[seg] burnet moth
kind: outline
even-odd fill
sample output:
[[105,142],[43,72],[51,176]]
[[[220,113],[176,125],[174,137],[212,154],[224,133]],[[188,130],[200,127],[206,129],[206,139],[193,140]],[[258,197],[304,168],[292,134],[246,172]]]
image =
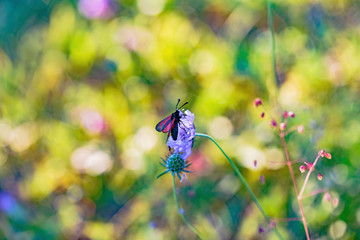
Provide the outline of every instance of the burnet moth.
[[178,105],[180,101],[180,99],[178,99],[178,101],[176,105],[176,109],[175,112],[165,118],[158,123],[155,128],[158,132],[168,133],[168,137],[169,137],[171,133],[172,139],[176,141],[177,140],[178,132],[180,121],[181,115],[180,117],[180,112],[179,108],[181,109],[184,106],[189,102],[185,102],[181,107],[178,108]]

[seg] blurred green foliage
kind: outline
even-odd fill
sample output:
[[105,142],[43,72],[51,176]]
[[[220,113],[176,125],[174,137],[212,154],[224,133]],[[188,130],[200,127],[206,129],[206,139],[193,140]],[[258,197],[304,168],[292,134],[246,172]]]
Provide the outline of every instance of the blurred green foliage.
[[[1,0],[0,7],[0,238],[5,239],[196,239],[177,215],[171,193],[171,176],[167,175],[155,181],[155,177],[163,170],[158,161],[167,154],[166,136],[155,132],[155,124],[172,111],[178,98],[191,102],[188,107],[194,113],[197,131],[206,132],[218,139],[225,150],[239,165],[267,213],[274,218],[299,218],[297,201],[286,165],[279,163],[285,160],[279,139],[269,125],[270,115],[279,122],[283,110],[293,110],[297,116],[289,122],[289,126],[305,125],[305,134],[292,133],[286,138],[296,170],[303,161],[313,161],[321,148],[333,155],[332,160],[322,160],[317,167],[325,178],[320,182],[312,175],[306,193],[322,188],[331,193],[332,201],[323,200],[323,193],[303,200],[311,235],[315,239],[360,239],[360,171],[360,101],[359,55],[360,49],[360,3],[354,0],[304,1],[274,1],[274,22],[279,82],[273,81],[270,42],[265,1],[209,0],[127,0],[121,1],[99,0],[66,1],[52,0]],[[181,204],[194,225],[210,239],[276,239],[218,149],[208,141],[196,139],[191,160],[194,173],[188,174],[188,182],[179,184],[178,192]],[[301,221],[277,222],[280,233],[287,239],[305,239]],[[259,110],[254,108],[252,102],[255,97],[262,97],[267,110],[265,119],[261,119]],[[297,180],[300,187],[305,176],[296,171]],[[260,185],[259,176],[265,175],[265,183]],[[266,229],[265,233],[258,234],[259,225]],[[338,197],[339,204],[332,203]]]

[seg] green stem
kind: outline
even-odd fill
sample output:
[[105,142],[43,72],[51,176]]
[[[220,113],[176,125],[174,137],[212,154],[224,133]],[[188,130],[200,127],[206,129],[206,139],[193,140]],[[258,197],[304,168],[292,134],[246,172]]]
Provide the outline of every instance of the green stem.
[[274,75],[275,80],[276,82],[276,86],[277,86],[279,82],[279,78],[277,72],[276,65],[275,46],[275,37],[273,23],[273,13],[271,0],[267,0],[268,21],[268,27],[270,31],[271,35],[271,48],[272,60],[272,64]]
[[184,214],[180,207],[177,197],[176,190],[175,180],[175,176],[176,175],[172,174],[173,191],[173,195],[177,208],[178,212],[182,218],[183,220],[191,230],[193,232],[201,239],[204,239],[197,229],[193,226]]
[[[255,195],[251,189],[249,185],[241,173],[238,168],[234,163],[229,157],[215,140],[210,136],[206,134],[198,133],[196,133],[195,136],[204,137],[209,139],[220,149],[223,154],[227,159],[231,165],[234,170],[236,174],[239,178],[249,193],[251,197],[260,211],[263,216],[268,224],[271,224],[270,219],[266,214]],[[280,240],[282,238],[280,234],[275,227],[274,229]]]

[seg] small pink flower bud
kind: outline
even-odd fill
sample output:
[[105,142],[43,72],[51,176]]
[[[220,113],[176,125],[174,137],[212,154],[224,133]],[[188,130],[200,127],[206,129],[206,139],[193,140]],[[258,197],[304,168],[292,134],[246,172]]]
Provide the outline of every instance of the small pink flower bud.
[[260,105],[262,105],[262,100],[260,98],[256,98],[254,101],[254,106],[257,107]]
[[331,200],[331,196],[329,192],[326,192],[323,197],[324,200],[328,202],[332,201]]
[[318,173],[317,177],[319,181],[321,181],[323,177],[321,173]]
[[276,224],[273,220],[272,222],[271,220],[270,225],[272,228],[275,228]]
[[254,167],[257,167],[257,160],[254,160]]
[[337,197],[333,199],[333,206],[336,207],[338,206],[339,202],[339,197],[338,199]]
[[280,122],[280,128],[283,132],[286,128],[286,124],[282,122],[281,124]]
[[301,126],[298,126],[297,130],[299,134],[302,134],[304,131],[304,126],[300,125]]
[[288,115],[293,118],[295,117],[295,113],[291,111],[290,112],[289,110]]
[[273,127],[277,127],[277,122],[275,120],[271,120],[271,124]]
[[301,164],[300,168],[299,168],[301,173],[304,173],[306,170],[306,166],[302,165]]
[[306,166],[307,164],[307,168],[309,171],[312,167],[313,169],[313,163],[310,162],[310,163],[305,162]]
[[289,113],[286,111],[284,111],[283,116],[286,120],[289,116]]
[[328,159],[331,159],[332,157],[330,153],[325,153],[325,157]]
[[261,185],[263,185],[265,183],[265,179],[264,175],[260,175],[259,180]]
[[265,112],[262,112],[261,114],[261,118],[264,118],[265,114]]
[[321,152],[320,150],[318,154],[322,157],[324,157],[326,152],[323,150],[321,150]]

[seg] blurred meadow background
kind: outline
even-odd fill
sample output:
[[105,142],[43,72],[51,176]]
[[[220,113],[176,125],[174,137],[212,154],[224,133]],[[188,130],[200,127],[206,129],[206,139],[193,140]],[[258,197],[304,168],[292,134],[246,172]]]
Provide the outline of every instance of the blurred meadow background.
[[[178,98],[189,103],[186,107],[194,113],[197,131],[212,135],[238,165],[269,216],[275,218],[299,218],[298,204],[287,166],[278,162],[285,161],[279,138],[268,122],[270,114],[280,122],[283,110],[293,110],[297,116],[289,121],[289,126],[304,125],[304,134],[292,133],[286,138],[294,165],[295,174],[300,187],[306,177],[298,171],[302,161],[313,161],[321,148],[332,154],[332,160],[322,159],[316,168],[324,175],[321,182],[312,174],[306,193],[325,188],[338,203],[323,198],[324,193],[304,199],[304,208],[312,239],[360,239],[360,101],[360,2],[353,0],[314,0],[274,1],[274,20],[278,81],[274,80],[271,58],[271,36],[267,28],[267,1],[228,0],[0,0],[0,239],[197,239],[178,215],[172,196],[171,174],[155,179],[164,169],[159,163],[161,157],[167,157],[166,135],[155,132],[155,125],[163,118],[173,112]],[[181,183],[177,180],[179,201],[189,219],[208,239],[276,239],[221,152],[210,141],[196,138],[190,160],[193,164],[187,181]],[[300,221],[285,221],[275,224],[285,239],[305,239],[304,229]],[[253,99],[262,97],[267,111],[264,119],[260,118],[261,110],[253,106]],[[259,233],[259,226],[266,232]],[[258,181],[262,175],[266,181]]]

